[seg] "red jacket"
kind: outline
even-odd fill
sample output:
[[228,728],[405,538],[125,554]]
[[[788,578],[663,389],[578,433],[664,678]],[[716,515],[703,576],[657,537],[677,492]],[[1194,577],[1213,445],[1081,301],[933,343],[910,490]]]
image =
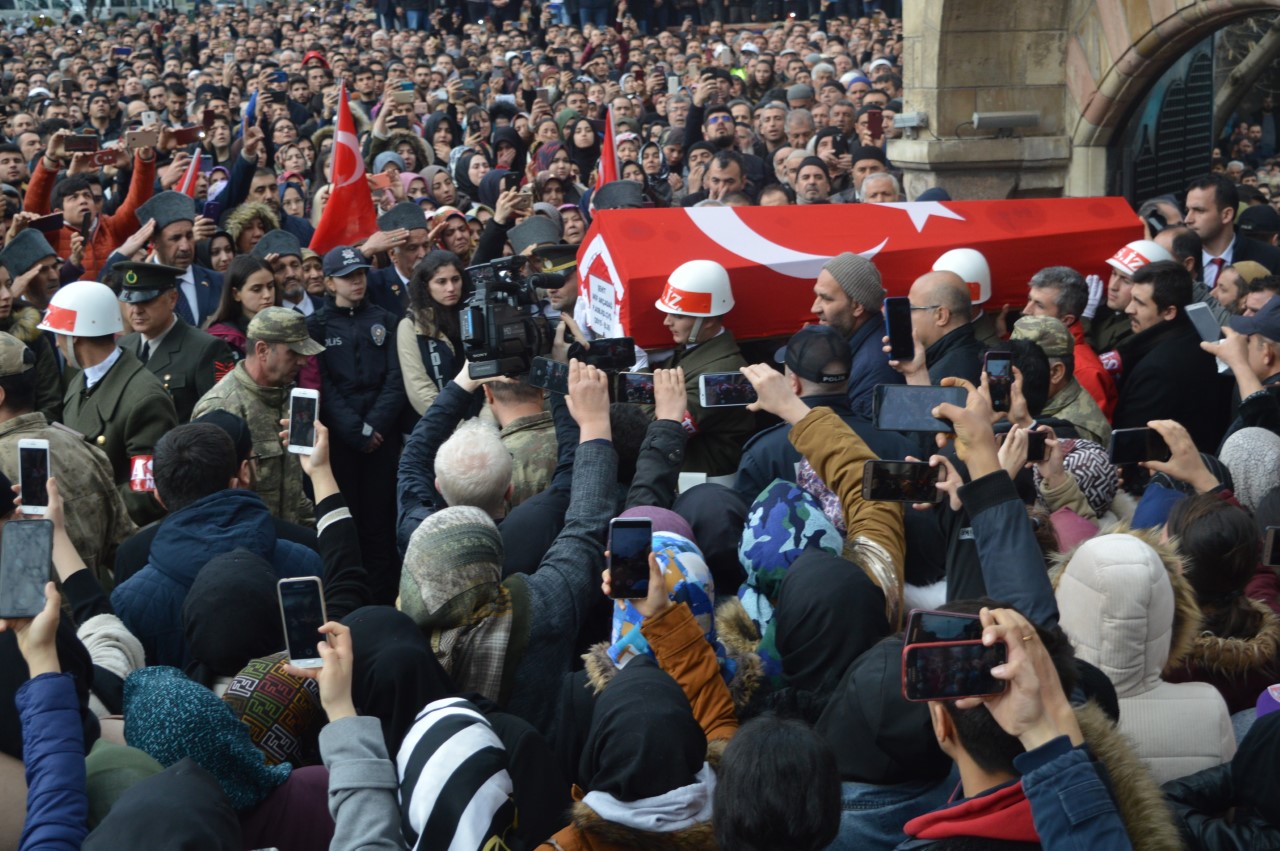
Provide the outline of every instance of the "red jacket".
[[1069,326],[1074,339],[1074,376],[1084,389],[1095,399],[1108,421],[1112,420],[1118,397],[1118,393],[1114,379],[1102,364],[1097,354],[1086,340],[1082,324],[1077,321]]
[[[156,160],[145,161],[135,154],[133,175],[127,198],[114,214],[101,216],[89,242],[85,247],[82,264],[86,279],[96,280],[109,255],[140,228],[136,210],[152,196],[156,172]],[[24,211],[45,215],[51,213],[51,196],[58,174],[47,169],[41,156],[29,184],[24,201]],[[65,227],[51,235],[51,242],[59,257],[66,258],[70,256],[74,228]]]

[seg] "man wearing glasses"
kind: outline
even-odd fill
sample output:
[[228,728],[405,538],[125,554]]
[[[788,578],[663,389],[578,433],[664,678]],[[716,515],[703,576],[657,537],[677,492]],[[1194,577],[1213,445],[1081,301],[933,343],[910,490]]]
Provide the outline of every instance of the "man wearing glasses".
[[895,362],[898,370],[909,376],[917,372],[921,366],[926,366],[930,383],[937,385],[944,377],[960,377],[978,385],[981,381],[983,346],[977,338],[971,323],[972,305],[968,286],[959,275],[948,271],[931,271],[919,277],[912,285],[908,295],[911,306],[913,331],[917,341],[917,354],[911,363]]

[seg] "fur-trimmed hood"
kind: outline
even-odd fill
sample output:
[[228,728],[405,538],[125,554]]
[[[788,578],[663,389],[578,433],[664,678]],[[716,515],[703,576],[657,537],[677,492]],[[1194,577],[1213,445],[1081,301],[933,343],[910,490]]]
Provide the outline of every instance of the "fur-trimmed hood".
[[1237,678],[1246,676],[1275,665],[1280,657],[1280,619],[1265,603],[1248,598],[1247,603],[1261,614],[1261,623],[1257,632],[1252,636],[1245,638],[1224,638],[1205,632],[1198,633],[1183,663],[1203,675]]
[[415,133],[407,130],[393,130],[389,134],[386,140],[371,139],[368,157],[368,167],[371,168],[373,161],[377,155],[385,151],[395,152],[400,143],[407,142],[414,148],[417,156],[417,168],[408,170],[418,172],[436,163],[434,153],[424,140]]
[[244,227],[255,218],[260,219],[263,224],[264,232],[279,229],[280,221],[276,213],[266,203],[250,201],[241,204],[229,211],[224,218],[221,228],[231,235],[233,242],[237,240]]
[[37,326],[41,320],[41,312],[36,308],[15,300],[12,305],[11,313],[9,318],[0,323],[0,329],[29,345],[35,342],[42,333]]
[[1172,543],[1159,541],[1159,530],[1137,531],[1121,525],[1059,556],[1051,575],[1060,613],[1060,624],[1075,647],[1079,657],[1101,669],[1115,685],[1119,698],[1135,696],[1155,688],[1164,673],[1178,668],[1191,651],[1201,629],[1202,615],[1189,582],[1185,579],[1182,561]]
[[[732,680],[727,684],[736,711],[740,713],[750,700],[758,687],[763,674],[763,667],[759,655],[721,641],[725,648],[727,658],[737,667]],[[601,642],[590,647],[582,657],[586,674],[595,694],[599,694],[619,671],[608,654],[609,642]],[[719,628],[719,620],[717,611],[717,628]]]
[[718,851],[712,824],[708,822],[670,833],[658,833],[643,831],[606,821],[584,803],[578,802],[572,808],[570,825],[558,833],[544,846],[563,851],[608,851],[612,849],[625,849],[639,851]]

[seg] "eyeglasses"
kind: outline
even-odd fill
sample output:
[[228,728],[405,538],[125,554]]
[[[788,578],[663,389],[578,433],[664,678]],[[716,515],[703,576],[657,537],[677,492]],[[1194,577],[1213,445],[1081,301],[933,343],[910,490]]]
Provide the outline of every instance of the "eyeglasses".
[[941,305],[934,304],[936,305],[924,306],[911,306],[910,309],[912,311],[919,311],[934,310],[939,309]]
[[725,122],[732,122],[733,120],[732,116],[728,114],[719,114],[708,117],[705,122],[709,125]]

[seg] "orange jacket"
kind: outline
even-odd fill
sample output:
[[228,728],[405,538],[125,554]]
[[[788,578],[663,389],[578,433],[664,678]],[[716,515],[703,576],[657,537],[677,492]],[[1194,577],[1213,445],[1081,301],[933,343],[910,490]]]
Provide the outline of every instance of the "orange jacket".
[[1102,364],[1097,354],[1086,340],[1083,325],[1079,322],[1074,322],[1069,327],[1074,339],[1073,357],[1074,361],[1074,376],[1088,394],[1095,399],[1108,421],[1112,420],[1118,397],[1118,391],[1113,377]]

